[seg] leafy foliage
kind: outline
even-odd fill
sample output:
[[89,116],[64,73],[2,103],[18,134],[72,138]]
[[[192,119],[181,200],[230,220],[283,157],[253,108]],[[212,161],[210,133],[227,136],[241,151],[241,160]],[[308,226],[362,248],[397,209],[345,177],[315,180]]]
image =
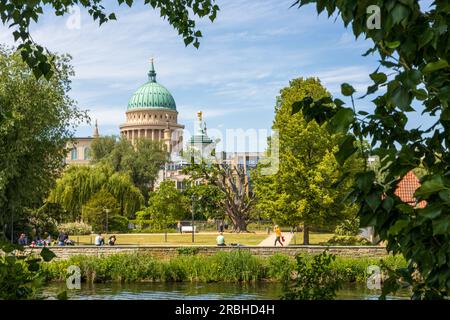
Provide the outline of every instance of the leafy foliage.
[[[351,24],[355,36],[363,35],[375,44],[365,55],[375,53],[379,55],[380,66],[370,76],[373,82],[365,95],[376,94],[379,88],[386,89],[373,99],[374,112],[356,111],[354,100],[355,90],[348,84],[342,84],[342,94],[351,99],[352,107],[348,109],[341,100],[335,98],[333,108],[318,101],[299,101],[298,105],[307,119],[315,119],[320,123],[327,120],[336,125],[330,127],[330,131],[339,131],[346,134],[346,143],[340,145],[340,154],[335,154],[343,162],[356,151],[355,141],[370,138],[372,148],[369,152],[380,159],[381,175],[376,176],[376,172],[370,168],[357,174],[352,199],[361,205],[359,214],[363,226],[373,225],[381,240],[387,241],[387,249],[394,253],[401,253],[409,262],[407,269],[401,271],[404,280],[414,285],[413,299],[425,299],[448,298],[450,294],[450,181],[448,177],[450,158],[449,150],[450,110],[448,104],[450,100],[449,33],[450,5],[448,1],[437,0],[423,11],[417,1],[377,1],[382,19],[380,29],[366,29],[366,9],[370,1],[318,1],[302,0],[294,3],[300,5],[315,2],[319,13],[326,10],[329,16],[337,11],[346,26]],[[422,186],[414,193],[417,201],[427,200],[426,208],[416,208],[404,203],[394,194],[398,183],[405,174],[417,168],[423,168],[426,173],[421,180]],[[436,120],[431,126],[414,128],[408,127],[408,112],[417,111]],[[388,282],[385,291],[395,282]]]
[[225,214],[232,222],[234,232],[247,232],[247,226],[251,218],[251,209],[254,202],[254,195],[249,186],[249,180],[244,168],[242,166],[224,163],[218,159],[214,159],[212,164],[203,159],[198,163],[191,163],[184,171],[190,175],[190,179],[192,183],[201,180],[217,188],[220,192],[219,199],[222,198],[222,204],[225,209]]
[[82,207],[99,191],[103,190],[111,194],[119,205],[119,214],[131,217],[138,211],[143,203],[143,197],[139,190],[134,186],[129,176],[124,173],[114,173],[111,167],[104,165],[96,166],[75,166],[69,167],[57,181],[55,188],[51,190],[48,200],[49,202],[60,204],[68,213],[72,222],[80,219]]
[[189,199],[183,195],[180,191],[175,188],[173,181],[167,180],[162,182],[156,192],[153,192],[150,196],[148,207],[143,211],[137,213],[137,222],[141,221],[141,226],[145,220],[149,222],[153,231],[164,230],[170,225],[175,224],[177,220],[181,220],[190,217],[189,212],[190,212]]
[[58,226],[58,230],[59,232],[63,232],[69,235],[90,235],[92,232],[92,226],[84,222],[70,222],[68,223],[59,224]]
[[339,235],[335,235],[330,239],[326,242],[322,243],[320,243],[320,245],[341,246],[355,246],[359,245],[363,246],[368,245],[372,245],[372,243],[368,240],[362,237],[358,236]]
[[123,216],[118,215],[114,215],[109,221],[109,226],[108,228],[109,232],[118,232],[125,233],[129,231],[128,227],[129,223],[129,219]]
[[293,284],[287,285],[286,290],[282,298],[286,300],[331,300],[335,298],[337,290],[341,287],[341,282],[339,278],[334,275],[330,266],[336,257],[324,251],[324,252],[315,256],[309,264],[303,255],[297,255],[295,269],[297,276]]
[[117,201],[109,192],[104,189],[103,188],[91,197],[87,203],[83,205],[82,210],[82,220],[92,226],[94,231],[97,232],[105,231],[110,218],[115,217],[114,216],[119,214],[120,209],[119,205]]
[[24,253],[22,247],[1,243],[0,248],[0,300],[18,300],[31,299],[35,298],[37,290],[43,285],[45,278],[41,272],[42,262],[50,262],[56,255],[47,248],[43,248],[39,256]]
[[[290,86],[282,89],[275,110],[276,114],[273,126],[274,130],[278,130],[279,148],[279,169],[274,175],[261,175],[260,172],[264,165],[260,165],[257,173],[254,177],[254,189],[257,199],[257,208],[268,218],[285,225],[296,226],[301,223],[305,224],[304,245],[309,243],[308,227],[313,225],[317,226],[332,225],[342,220],[356,215],[357,207],[343,201],[352,183],[352,175],[343,175],[346,169],[356,169],[361,165],[362,161],[356,158],[348,163],[345,167],[339,164],[334,155],[338,147],[340,136],[328,133],[325,125],[320,125],[315,121],[306,122],[300,113],[292,115],[296,102],[300,99],[321,99],[330,95],[317,79],[313,78],[304,79],[299,78],[291,81]],[[272,139],[269,143],[277,143]]]
[[168,155],[162,142],[143,138],[138,139],[135,146],[125,138],[117,140],[113,137],[106,136],[95,139],[92,146],[93,156],[95,163],[104,163],[112,167],[115,172],[125,173],[130,176],[135,186],[139,188],[147,201],[148,199],[150,190],[152,190],[159,171],[161,167],[168,159]]
[[[103,0],[94,0],[90,1],[80,0],[45,0],[25,1],[8,0],[0,2],[0,18],[3,24],[8,25],[12,32],[15,40],[20,42],[18,49],[23,59],[33,71],[37,79],[43,75],[49,80],[55,73],[52,66],[55,62],[55,56],[51,54],[43,47],[33,41],[29,28],[32,22],[38,23],[40,17],[47,13],[53,12],[57,16],[63,16],[69,14],[71,6],[78,6],[85,8],[94,21],[98,21],[99,25],[116,19],[116,15],[105,8],[107,1]],[[208,17],[211,21],[215,20],[219,7],[211,0],[179,0],[175,1],[159,0],[145,0],[145,5],[151,6],[154,10],[158,10],[162,18],[166,19],[183,38],[186,46],[192,43],[197,49],[200,44],[199,40],[202,36],[201,31],[196,28],[195,16],[201,18]],[[136,2],[133,0],[117,0],[117,4],[131,6]]]
[[208,219],[224,219],[224,211],[223,206],[224,196],[218,187],[210,184],[190,184],[184,193],[185,193],[186,197],[190,199],[194,198],[196,206],[195,210],[196,220],[199,219],[205,220]]
[[[74,126],[87,119],[84,113],[78,110],[68,95],[70,88],[70,77],[74,74],[69,64],[70,58],[66,56],[56,57],[54,70],[56,74],[50,81],[36,80],[31,71],[21,60],[20,56],[0,46],[0,197],[0,226],[7,226],[7,231],[11,230],[11,224],[23,217],[24,208],[39,208],[42,204],[42,200],[47,194],[62,167],[66,154],[65,146],[68,140],[73,136]],[[6,14],[2,11],[0,15]]]

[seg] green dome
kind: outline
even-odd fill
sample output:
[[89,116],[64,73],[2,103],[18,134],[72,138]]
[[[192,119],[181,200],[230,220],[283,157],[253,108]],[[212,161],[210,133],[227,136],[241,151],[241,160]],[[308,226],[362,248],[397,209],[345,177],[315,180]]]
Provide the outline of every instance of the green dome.
[[149,108],[162,109],[176,110],[176,104],[174,99],[170,92],[163,86],[156,82],[156,73],[154,69],[153,61],[152,60],[151,69],[148,75],[149,75],[149,81],[140,87],[133,95],[129,101],[127,110],[138,109],[145,109]]

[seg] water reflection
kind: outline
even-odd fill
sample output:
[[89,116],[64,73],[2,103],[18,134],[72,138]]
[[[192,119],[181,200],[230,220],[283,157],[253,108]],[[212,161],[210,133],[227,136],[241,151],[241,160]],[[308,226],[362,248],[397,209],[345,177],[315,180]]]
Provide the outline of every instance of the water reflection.
[[[182,282],[178,283],[139,283],[127,284],[113,283],[91,284],[82,284],[81,290],[72,290],[68,291],[69,299],[82,300],[191,300],[248,300],[279,299],[282,294],[282,284],[261,282],[252,284],[228,283],[199,283]],[[346,285],[343,289],[339,291],[337,299],[377,300],[380,292],[367,289],[363,286],[353,285]],[[50,283],[41,293],[42,297],[54,297],[60,291],[65,289],[65,283]],[[391,299],[407,299],[409,295],[408,290],[403,290],[395,296],[388,297]]]

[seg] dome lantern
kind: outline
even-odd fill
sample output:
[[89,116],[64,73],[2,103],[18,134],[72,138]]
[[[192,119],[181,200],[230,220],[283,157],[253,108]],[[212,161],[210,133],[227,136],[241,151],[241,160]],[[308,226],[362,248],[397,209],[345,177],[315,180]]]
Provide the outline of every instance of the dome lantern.
[[176,104],[174,99],[170,92],[163,86],[156,81],[156,74],[154,66],[154,62],[151,58],[151,63],[150,70],[148,73],[148,81],[137,90],[133,95],[129,101],[127,110],[146,109],[167,109],[171,110],[176,111]]

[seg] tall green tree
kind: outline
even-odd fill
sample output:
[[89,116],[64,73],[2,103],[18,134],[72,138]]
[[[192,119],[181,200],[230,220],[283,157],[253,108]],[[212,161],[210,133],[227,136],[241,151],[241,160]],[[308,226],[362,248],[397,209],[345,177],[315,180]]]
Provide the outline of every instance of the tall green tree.
[[139,211],[144,201],[143,197],[139,190],[133,184],[130,177],[127,174],[114,172],[108,165],[100,165],[96,166],[73,166],[68,168],[63,174],[61,178],[57,180],[55,188],[51,190],[47,202],[59,204],[67,213],[68,220],[75,221],[81,219],[82,208],[98,191],[104,190],[110,193],[116,200],[119,204],[119,213],[129,218],[134,217],[135,212]]
[[[116,19],[116,14],[106,9],[106,4],[111,5],[111,1],[101,0],[45,0],[27,1],[5,0],[0,2],[0,18],[3,24],[9,26],[16,42],[20,42],[19,49],[23,60],[32,68],[35,76],[39,78],[43,75],[48,79],[55,73],[52,67],[55,57],[39,44],[35,43],[30,33],[30,24],[39,22],[41,16],[53,13],[57,16],[70,15],[70,7],[77,6],[85,9],[94,21],[98,21],[99,25]],[[163,19],[168,21],[183,39],[186,46],[190,44],[197,48],[200,44],[199,40],[202,36],[201,31],[196,28],[196,18],[208,18],[214,22],[219,9],[214,0],[179,0],[175,1],[159,0],[144,1],[144,5],[158,11]],[[133,0],[117,0],[116,2],[119,6],[124,5],[130,7],[136,2]]]
[[90,148],[90,152],[91,160],[93,163],[97,163],[109,156],[111,155],[117,142],[117,138],[114,136],[103,136],[95,138],[94,139],[91,144]]
[[[450,181],[448,174],[450,167],[449,145],[450,141],[450,53],[448,25],[450,18],[450,3],[445,0],[434,1],[423,9],[417,0],[405,1],[352,1],[298,0],[294,3],[300,6],[310,3],[316,3],[318,14],[325,10],[330,17],[337,11],[346,26],[351,25],[355,37],[363,36],[375,44],[364,55],[375,54],[380,65],[370,76],[373,82],[364,95],[376,95],[371,101],[375,104],[370,112],[356,111],[355,90],[349,83],[341,84],[342,94],[349,99],[351,106],[346,108],[342,100],[300,100],[296,104],[307,120],[314,119],[320,123],[327,121],[331,122],[330,132],[339,132],[347,134],[336,157],[341,163],[358,150],[355,140],[369,139],[372,143],[370,152],[380,159],[381,174],[377,174],[371,167],[357,173],[353,192],[351,198],[360,205],[359,213],[362,226],[373,226],[382,241],[386,241],[388,251],[397,254],[402,254],[409,262],[407,268],[395,271],[383,287],[383,295],[400,287],[393,274],[413,285],[413,299],[448,299],[450,294]],[[424,200],[428,203],[425,208],[414,207],[403,202],[395,193],[399,182],[410,171],[422,167],[426,173],[421,179],[421,187],[415,192],[417,202]],[[410,126],[408,114],[414,111],[434,120],[432,125]],[[368,11],[368,5],[377,4],[378,15]],[[378,29],[374,23],[374,16],[380,19]],[[385,90],[378,93],[380,87]]]
[[63,165],[63,161],[66,156],[66,144],[73,135],[75,125],[86,119],[85,114],[76,108],[74,101],[67,95],[70,89],[70,78],[74,73],[69,64],[71,58],[67,56],[56,57],[55,75],[50,81],[36,80],[31,71],[22,61],[21,56],[1,46],[0,48],[0,219],[1,231],[11,236],[14,223],[23,213],[25,207],[40,207],[42,203]]
[[218,159],[214,159],[212,163],[202,158],[198,163],[191,163],[185,170],[191,177],[191,181],[202,181],[214,186],[220,190],[222,201],[222,206],[225,211],[225,216],[231,220],[234,232],[248,232],[247,226],[252,217],[251,210],[254,203],[254,195],[249,186],[249,179],[243,167],[236,165],[225,163]]
[[224,199],[224,195],[217,186],[205,183],[198,184],[191,182],[185,191],[185,194],[189,199],[194,200],[195,209],[195,213],[198,218],[207,219],[223,219],[225,212],[223,204]]
[[109,192],[103,188],[92,196],[87,203],[82,206],[82,220],[92,226],[95,232],[110,231],[117,231],[109,228],[108,224],[116,215],[120,214],[120,206],[118,202],[114,196]]
[[112,167],[117,172],[123,172],[129,174],[135,186],[139,188],[147,201],[150,193],[153,188],[159,172],[163,165],[168,159],[168,154],[165,150],[162,142],[143,138],[137,139],[135,145],[125,138],[117,140],[113,137],[101,137],[94,140],[92,148],[93,158],[95,163],[105,163]]
[[[291,81],[290,86],[281,90],[275,109],[275,117],[273,128],[278,132],[279,156],[279,170],[275,174],[263,176],[260,168],[255,180],[255,186],[254,190],[257,197],[257,208],[269,218],[279,223],[295,226],[303,223],[304,239],[304,244],[309,244],[309,226],[331,226],[348,217],[349,211],[342,202],[345,194],[349,189],[349,182],[343,180],[339,186],[335,186],[342,177],[344,168],[339,165],[334,156],[338,146],[339,136],[329,134],[324,126],[319,125],[314,121],[307,123],[299,113],[293,116],[293,104],[297,101],[306,97],[314,99],[319,99],[330,96],[318,79],[312,78],[305,79],[299,78]],[[278,143],[273,138],[270,143]]]
[[161,231],[168,228],[170,224],[175,224],[177,220],[183,220],[190,216],[190,201],[182,192],[176,189],[173,181],[167,180],[160,184],[157,190],[150,195],[148,207],[137,215],[139,220],[146,220],[150,224],[152,229],[156,231]]

